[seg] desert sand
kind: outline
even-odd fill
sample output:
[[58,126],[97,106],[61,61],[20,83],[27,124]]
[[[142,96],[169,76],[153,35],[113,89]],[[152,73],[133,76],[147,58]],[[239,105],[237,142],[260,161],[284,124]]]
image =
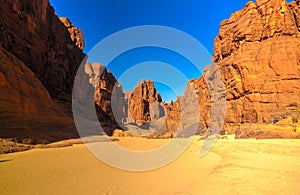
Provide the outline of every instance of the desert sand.
[[[210,152],[204,157],[199,157],[199,149],[203,141],[194,136],[193,141],[183,154],[174,161],[163,167],[151,171],[139,172],[124,171],[110,166],[100,161],[82,144],[76,144],[72,146],[55,148],[37,149],[22,152],[0,155],[0,194],[275,194],[297,194],[300,190],[299,182],[300,178],[300,140],[257,140],[253,139],[235,140],[219,140]],[[138,150],[146,150],[159,147],[169,140],[150,140],[139,138],[118,138],[117,143],[123,147]]]

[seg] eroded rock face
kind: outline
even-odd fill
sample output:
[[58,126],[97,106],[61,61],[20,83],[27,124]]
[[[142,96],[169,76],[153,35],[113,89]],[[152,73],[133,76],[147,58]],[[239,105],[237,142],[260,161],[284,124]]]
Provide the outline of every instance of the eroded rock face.
[[171,101],[170,103],[165,103],[166,113],[166,118],[165,123],[161,130],[157,133],[156,133],[155,137],[168,138],[175,136],[177,133],[181,128],[181,121],[182,117],[181,113],[180,98],[178,98],[175,102]]
[[[71,93],[74,79],[77,69],[84,57],[84,55],[79,47],[75,45],[71,37],[78,38],[73,36],[72,36],[68,30],[54,12],[53,7],[49,4],[48,0],[35,0],[29,1],[17,0],[15,1],[5,0],[1,2],[0,11],[0,44],[3,48],[17,57],[37,76],[49,92],[51,97],[63,103],[71,102]],[[81,36],[81,41],[84,39]]]
[[198,101],[199,95],[196,91],[194,85],[194,80],[191,80],[187,85],[186,89],[183,96],[178,96],[175,102],[171,101],[170,103],[163,103],[166,111],[166,117],[163,125],[151,138],[162,138],[185,137],[189,137],[199,133],[198,123],[200,114],[199,109],[199,105]]
[[[224,129],[229,133],[238,133],[237,137],[281,137],[296,137],[297,133],[292,130],[274,131],[270,130],[267,134],[263,133],[259,125],[263,126],[267,124],[271,124],[276,125],[280,121],[288,117],[299,120],[300,92],[300,29],[299,23],[300,17],[299,10],[299,1],[288,3],[284,0],[257,0],[257,3],[250,2],[246,4],[245,8],[240,11],[233,13],[230,19],[222,22],[219,33],[215,40],[214,54],[213,58],[219,69],[225,83],[227,104],[226,113],[226,118]],[[211,117],[209,112],[210,108],[209,100],[210,96],[207,92],[207,84],[204,78],[202,77],[195,82],[195,89],[199,92],[200,114],[201,112],[199,128],[205,129],[207,126]]]
[[77,27],[72,24],[68,18],[64,17],[60,17],[61,22],[66,26],[70,34],[71,40],[82,50],[83,50],[85,46],[84,41],[83,35],[83,31]]
[[152,116],[158,118],[162,116],[161,106],[159,105],[156,106],[151,104],[157,103],[161,103],[162,101],[160,94],[156,92],[153,81],[141,81],[138,85],[130,95],[128,103],[128,109],[129,119],[134,120],[131,122],[134,122],[138,124],[143,124],[147,123],[151,121],[151,117],[150,110],[151,108],[153,110],[152,114],[154,115]]
[[0,47],[0,111],[1,109],[0,118],[0,137],[5,138],[15,138],[17,141],[29,144],[30,143],[46,143],[63,139],[78,137],[78,135],[74,127],[72,118],[63,111],[60,106],[55,103],[46,89],[33,72],[21,61],[9,52]]
[[74,78],[77,70],[84,56],[81,49],[72,41],[70,33],[54,12],[52,7],[47,0],[39,0],[25,1],[19,0],[13,1],[5,0],[1,1],[0,12],[0,58],[1,74],[0,81],[1,85],[0,90],[1,97],[0,99],[1,111],[0,115],[1,125],[1,130],[0,137],[6,137],[15,138],[19,141],[27,140],[26,143],[42,143],[75,137],[78,137],[71,115],[71,94]]
[[96,63],[91,64],[87,62],[85,65],[85,73],[89,75],[89,84],[94,87],[94,100],[99,121],[104,130],[107,135],[112,135],[115,128],[119,128],[122,123],[126,117],[126,110],[125,103],[124,94],[122,90],[122,85],[118,82],[113,74],[106,69],[102,64]]
[[218,62],[234,53],[247,43],[258,42],[260,43],[267,39],[285,36],[299,38],[299,22],[300,18],[299,9],[299,2],[286,3],[286,0],[257,0],[256,3],[252,2],[248,2],[245,7],[245,8],[232,14],[228,20],[224,20],[221,24],[219,35],[215,38],[214,57],[214,61]]
[[[300,9],[300,0],[289,3],[283,0],[257,0],[257,3],[250,2],[240,11],[234,13],[229,19],[222,22],[219,34],[215,40],[214,54],[213,58],[224,81],[226,92],[226,111],[224,129],[229,133],[237,133],[237,137],[282,137],[289,138],[298,136],[299,131],[295,124],[299,124],[300,118]],[[53,9],[47,0],[15,1],[5,0],[0,3],[0,105],[1,137],[13,137],[33,143],[53,141],[78,136],[74,130],[73,118],[64,111],[71,110],[71,93],[76,72],[85,55],[81,52],[84,47],[83,33],[66,18],[59,19],[55,14]],[[212,116],[211,111],[214,104],[219,102],[218,96],[212,95],[212,88],[219,93],[224,93],[218,87],[209,85],[206,73],[216,73],[214,67],[207,67],[203,76],[196,80],[190,80],[185,95],[176,101],[169,104],[164,104],[152,81],[143,81],[131,92],[122,93],[122,86],[116,81],[115,77],[98,63],[88,64],[84,67],[88,86],[83,86],[89,89],[88,93],[92,93],[92,105],[96,105],[97,114],[102,126],[108,135],[112,135],[115,128],[120,128],[116,121],[125,122],[134,122],[140,125],[148,123],[167,115],[164,125],[158,133],[158,137],[168,137],[177,136],[179,131],[183,136],[191,136],[183,130],[195,129],[194,121],[199,122],[197,132],[204,135],[213,124],[220,121],[221,115]],[[192,104],[195,99],[197,93],[198,105]],[[117,110],[113,111],[113,105]]]

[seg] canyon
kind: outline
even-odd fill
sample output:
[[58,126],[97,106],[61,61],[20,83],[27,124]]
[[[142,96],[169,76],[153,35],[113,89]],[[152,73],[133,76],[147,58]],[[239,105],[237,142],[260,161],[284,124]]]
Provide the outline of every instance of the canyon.
[[[191,93],[188,89],[191,85],[198,98],[198,109],[193,112],[199,114],[197,134],[206,135],[211,134],[209,126],[216,121],[216,117],[220,122],[223,118],[222,113],[225,109],[224,124],[220,134],[235,134],[237,138],[298,138],[300,130],[300,57],[300,24],[300,5],[299,1],[288,3],[284,0],[275,0],[271,1],[259,0],[255,2],[248,2],[243,9],[232,14],[230,18],[221,23],[219,34],[215,39],[215,43],[213,59],[214,64],[205,68],[203,74],[200,78],[189,81],[185,95],[177,99],[175,103],[167,104],[168,116],[165,123],[174,124],[169,128],[162,129],[161,135],[168,135],[172,131],[182,125],[180,102],[185,98],[188,103],[194,100],[187,100]],[[223,82],[224,86],[219,89],[226,91],[226,106],[216,113],[212,105],[220,103],[220,99],[216,101],[214,97],[218,91],[210,86],[210,77],[217,82]]]
[[206,67],[201,77],[189,81],[184,95],[169,103],[163,102],[163,98],[156,89],[153,81],[142,81],[131,91],[123,92],[122,85],[109,70],[99,63],[89,63],[83,51],[85,43],[82,30],[72,24],[68,18],[58,18],[48,0],[16,1],[4,0],[0,8],[0,122],[1,128],[0,137],[12,139],[18,142],[33,144],[51,142],[78,137],[72,114],[72,92],[74,79],[79,68],[84,68],[82,78],[87,81],[82,85],[92,97],[92,106],[96,108],[97,117],[107,135],[113,135],[116,128],[127,131],[132,127],[144,130],[153,130],[151,138],[188,137],[194,135],[210,135],[215,133],[228,134],[235,134],[237,138],[299,138],[300,134],[300,9],[300,0],[288,3],[284,0],[259,0],[247,3],[243,9],[232,14],[230,18],[221,23],[219,33],[214,41],[213,65]]

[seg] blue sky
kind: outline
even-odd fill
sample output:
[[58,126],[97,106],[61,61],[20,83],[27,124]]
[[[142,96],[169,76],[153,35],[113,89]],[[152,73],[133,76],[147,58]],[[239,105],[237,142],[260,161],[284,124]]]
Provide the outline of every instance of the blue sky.
[[[143,25],[160,25],[172,27],[184,32],[192,36],[196,39],[206,48],[211,56],[213,53],[213,40],[217,35],[221,21],[228,18],[233,12],[243,8],[247,1],[245,0],[224,1],[218,0],[212,1],[190,0],[106,0],[95,0],[85,1],[63,0],[49,0],[54,8],[56,13],[60,16],[68,17],[74,24],[83,30],[86,46],[84,51],[87,53],[100,41],[106,37],[118,31],[131,27]],[[117,78],[120,78],[124,89],[132,90],[138,80],[141,79],[139,75],[132,73],[137,76],[135,78],[122,80],[124,74],[130,67],[140,63],[143,66],[153,66],[153,74],[149,74],[151,69],[147,70],[149,77],[145,76],[145,79],[151,79],[151,75],[159,74],[167,76],[168,72],[163,72],[159,70],[159,62],[171,64],[184,74],[187,79],[198,78],[201,73],[197,69],[193,68],[193,64],[182,56],[164,49],[147,47],[148,48],[139,48],[128,51],[122,54],[116,58],[108,65],[108,69],[115,74]],[[166,87],[161,84],[156,84],[157,89],[162,95],[164,100],[169,101],[182,94],[186,84],[176,77],[169,76],[169,80],[174,83],[174,87]],[[207,65],[208,61],[204,59],[203,66]],[[173,88],[173,92],[169,89]]]

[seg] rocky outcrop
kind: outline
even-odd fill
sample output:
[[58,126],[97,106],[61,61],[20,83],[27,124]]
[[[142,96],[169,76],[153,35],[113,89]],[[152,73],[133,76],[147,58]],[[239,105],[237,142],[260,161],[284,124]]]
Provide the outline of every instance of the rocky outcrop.
[[[205,134],[210,122],[211,103],[210,100],[210,92],[206,83],[204,76],[203,76],[198,79],[199,80],[195,79],[191,80],[190,83],[193,87],[195,91],[199,98],[198,103],[199,101],[199,111],[201,112],[199,118],[199,126],[200,134]],[[204,73],[205,75],[205,70]]]
[[252,2],[248,2],[245,7],[245,8],[232,14],[230,19],[222,21],[219,34],[215,39],[214,56],[214,61],[218,62],[227,57],[235,53],[245,45],[250,43],[257,42],[261,43],[268,39],[279,37],[291,38],[289,37],[299,38],[299,32],[300,28],[299,23],[300,18],[299,13],[299,1],[297,2],[288,3],[284,0],[257,0],[256,3]]
[[0,47],[0,111],[0,129],[1,127],[0,137],[5,138],[14,138],[16,141],[26,143],[46,143],[63,139],[72,138],[79,136],[73,126],[72,118],[65,114],[63,110],[52,100],[50,95],[43,85],[36,76],[24,63],[9,52]]
[[0,45],[7,51],[11,53],[21,60],[39,79],[50,93],[51,97],[63,103],[68,102],[72,102],[70,96],[76,71],[84,57],[84,55],[79,47],[75,45],[68,30],[54,12],[53,7],[49,4],[48,0],[39,0],[25,1],[19,0],[13,1],[5,0],[1,2],[0,13]]
[[[299,22],[300,18],[299,9],[299,1],[288,3],[284,0],[257,0],[256,3],[250,2],[246,4],[245,8],[237,12],[233,13],[229,20],[222,21],[219,33],[215,40],[214,54],[213,58],[223,78],[226,90],[226,114],[224,128],[228,133],[237,133],[237,137],[297,137],[296,128],[288,128],[294,125],[292,124],[283,125],[279,122],[291,116],[296,123],[300,120],[299,108],[300,104],[300,33]],[[199,94],[200,114],[201,112],[199,127],[204,130],[208,125],[211,117],[210,108],[210,97],[205,79],[202,77],[195,82],[195,88]],[[265,124],[270,128],[266,132]]]
[[83,44],[82,33],[76,34],[73,41],[72,36],[66,27],[56,15],[52,7],[47,0],[39,0],[25,1],[19,0],[13,1],[5,0],[1,2],[0,11],[0,84],[1,82],[0,91],[1,96],[0,101],[1,108],[0,117],[1,130],[0,136],[14,138],[19,141],[29,143],[42,143],[64,139],[78,136],[74,126],[71,114],[71,94],[74,78],[78,68],[84,57],[81,49],[83,45],[76,45],[79,35]]
[[181,120],[182,118],[180,102],[179,97],[175,102],[171,101],[170,103],[164,103],[164,105],[163,105],[166,111],[166,118],[165,118],[163,126],[151,135],[149,138],[172,138],[176,136],[178,132],[178,131],[182,129],[182,124]]
[[112,137],[135,137],[132,135],[128,132],[123,130],[117,129],[115,130],[114,131]]
[[195,89],[194,84],[195,80],[191,80],[187,85],[186,89],[183,96],[178,96],[175,102],[171,101],[170,103],[163,103],[166,111],[166,117],[163,126],[154,133],[150,138],[162,138],[185,137],[189,137],[199,133],[198,123],[200,111],[199,110],[199,105],[198,101],[199,95]]
[[[163,127],[153,134],[152,138],[181,137],[186,137],[196,134],[202,134],[211,135],[217,133],[231,133],[236,134],[238,138],[254,137],[259,138],[292,138],[299,137],[300,105],[300,31],[299,24],[300,18],[299,9],[299,1],[288,3],[284,0],[257,0],[256,4],[252,2],[247,3],[245,8],[232,14],[229,20],[222,21],[219,34],[215,39],[214,56],[213,55],[214,64],[205,68],[203,75],[198,79],[193,79],[187,84],[187,88],[183,97],[179,97],[176,101],[164,105],[167,116]],[[133,117],[134,121],[142,124],[151,121],[147,92],[149,87],[143,81],[129,97],[129,112]]]
[[126,110],[125,105],[124,94],[122,90],[122,86],[116,79],[114,75],[110,72],[102,65],[98,63],[93,63],[91,64],[87,62],[85,65],[85,71],[89,76],[89,84],[94,87],[93,96],[94,94],[94,100],[96,108],[98,119],[107,135],[112,135],[114,130],[121,127],[126,117]]
[[[78,89],[79,105],[85,107],[96,106],[97,117],[106,134],[113,135],[113,129],[120,128],[130,128],[142,135],[140,127],[149,134],[155,129],[154,137],[187,137],[193,134],[214,134],[225,117],[224,129],[228,133],[236,133],[238,137],[269,137],[283,138],[299,137],[300,111],[300,0],[288,3],[283,0],[257,0],[257,3],[250,2],[246,4],[245,8],[232,14],[230,18],[222,22],[219,34],[215,39],[215,43],[213,60],[215,64],[205,69],[202,77],[189,81],[184,96],[169,104],[163,103],[159,93],[157,93],[152,81],[141,81],[133,92],[127,92],[123,93],[121,85],[111,73],[98,63],[86,63],[80,79],[87,80],[81,84],[88,94],[92,94],[92,100],[85,101],[85,94]],[[58,18],[47,0],[15,1],[3,0],[0,7],[0,122],[1,126],[0,137],[14,138],[25,143],[44,143],[78,136],[74,129],[71,113],[71,94],[75,75],[80,64],[85,56],[82,51],[84,47],[83,33],[66,18]],[[226,97],[225,108],[220,97]],[[226,110],[225,116],[217,110]],[[219,80],[215,78],[222,78],[224,83]]]
[[75,44],[76,45],[82,50],[83,50],[85,46],[84,41],[83,35],[83,31],[77,27],[72,24],[69,19],[64,17],[60,17],[61,22],[66,26],[70,34],[71,39]]
[[[128,111],[129,119],[138,124],[143,124],[147,123],[156,118],[161,118],[164,113],[163,108],[160,104],[162,101],[160,94],[155,89],[153,81],[141,81],[138,85],[130,95],[128,103]],[[151,113],[149,112],[152,111]]]

